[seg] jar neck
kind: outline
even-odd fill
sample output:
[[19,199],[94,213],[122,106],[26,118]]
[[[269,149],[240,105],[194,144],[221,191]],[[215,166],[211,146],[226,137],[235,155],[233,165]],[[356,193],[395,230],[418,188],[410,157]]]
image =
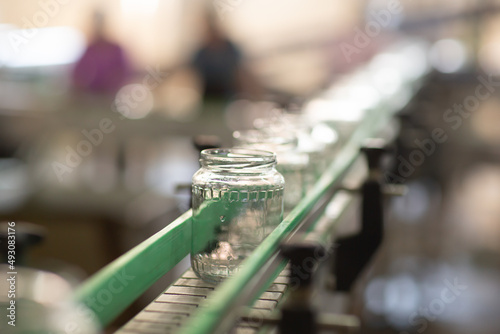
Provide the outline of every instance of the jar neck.
[[202,167],[215,170],[233,173],[242,173],[246,174],[261,173],[267,171],[272,170],[276,164],[276,157],[274,153],[262,150],[239,148],[219,148],[215,149],[209,149],[201,151],[201,157],[200,162]]

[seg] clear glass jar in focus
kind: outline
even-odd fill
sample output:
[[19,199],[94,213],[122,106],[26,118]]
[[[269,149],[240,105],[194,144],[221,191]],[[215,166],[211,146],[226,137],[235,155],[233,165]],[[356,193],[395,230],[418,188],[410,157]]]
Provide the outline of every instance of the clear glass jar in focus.
[[283,204],[284,178],[276,169],[276,157],[274,153],[260,150],[237,148],[204,149],[201,153],[201,167],[194,175],[192,181],[193,208],[191,262],[194,271],[203,281],[218,282],[236,272],[240,264],[283,219]]
[[309,156],[305,153],[298,151],[297,146],[297,137],[291,134],[279,133],[262,130],[247,130],[243,131],[235,131],[233,135],[235,146],[258,149],[274,152],[277,158],[277,169],[283,176],[285,180],[284,204],[285,212],[286,213],[293,209],[305,195],[306,191],[306,175],[308,168]]

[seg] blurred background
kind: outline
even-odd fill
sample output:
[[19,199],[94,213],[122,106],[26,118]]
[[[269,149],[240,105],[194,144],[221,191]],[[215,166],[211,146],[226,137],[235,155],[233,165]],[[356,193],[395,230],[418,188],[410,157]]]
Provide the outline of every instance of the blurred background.
[[[500,69],[500,1],[445,1],[375,0],[365,1],[313,0],[190,0],[116,0],[96,1],[66,0],[22,0],[0,2],[0,216],[3,220],[32,222],[47,229],[45,241],[30,252],[29,265],[62,272],[82,280],[174,220],[189,207],[190,179],[198,167],[198,147],[207,142],[230,146],[232,131],[250,128],[256,118],[270,115],[276,107],[301,108],[390,45],[416,37],[424,41],[432,70],[418,94],[400,114],[401,134],[397,144],[404,159],[437,128],[454,129],[447,132],[448,139],[405,180],[410,192],[391,202],[384,247],[358,287],[353,310],[363,317],[367,332],[498,333],[499,286],[500,218],[500,79],[494,79]],[[159,283],[134,306],[135,312],[155,296],[181,269]],[[452,303],[439,302],[441,291],[452,283],[462,288]],[[476,93],[479,103],[461,112],[448,110]],[[476,92],[481,83],[483,98]]]

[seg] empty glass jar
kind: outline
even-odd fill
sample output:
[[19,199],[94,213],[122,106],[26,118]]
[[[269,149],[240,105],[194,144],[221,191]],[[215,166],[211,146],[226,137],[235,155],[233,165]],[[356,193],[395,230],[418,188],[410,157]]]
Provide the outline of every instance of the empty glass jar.
[[277,169],[283,176],[285,180],[284,207],[286,213],[295,207],[306,194],[306,176],[309,160],[309,156],[305,153],[298,151],[297,146],[297,137],[290,133],[279,133],[263,130],[246,130],[244,131],[235,131],[233,135],[236,147],[243,147],[260,149],[275,152],[277,159]]
[[311,122],[305,116],[298,114],[292,114],[284,113],[277,116],[270,118],[255,119],[254,126],[258,129],[264,130],[275,133],[278,136],[291,133],[297,138],[297,150],[308,155],[309,162],[305,176],[306,191],[310,191],[329,163],[331,158],[328,154],[325,143],[316,140],[311,136],[312,126]]
[[242,262],[281,221],[283,217],[283,200],[284,178],[276,169],[276,157],[274,153],[260,150],[231,148],[205,150],[201,152],[201,168],[194,174],[192,187],[193,203],[191,264],[195,273],[204,280],[211,282],[218,282],[234,273]]

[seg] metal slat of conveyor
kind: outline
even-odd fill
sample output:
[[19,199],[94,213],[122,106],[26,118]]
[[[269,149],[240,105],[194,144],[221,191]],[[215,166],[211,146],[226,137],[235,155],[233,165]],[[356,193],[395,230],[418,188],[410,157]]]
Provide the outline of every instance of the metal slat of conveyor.
[[[190,268],[173,284],[167,289],[142,311],[115,333],[118,334],[169,334],[174,333],[184,324],[189,322],[190,316],[215,288],[215,284],[208,283],[198,278]],[[263,293],[250,310],[250,314],[254,313],[258,316],[273,311],[279,304],[287,288],[289,269],[284,269],[269,288]],[[237,334],[254,334],[258,332],[259,328],[254,327],[255,325],[241,322],[236,326],[232,333]]]

